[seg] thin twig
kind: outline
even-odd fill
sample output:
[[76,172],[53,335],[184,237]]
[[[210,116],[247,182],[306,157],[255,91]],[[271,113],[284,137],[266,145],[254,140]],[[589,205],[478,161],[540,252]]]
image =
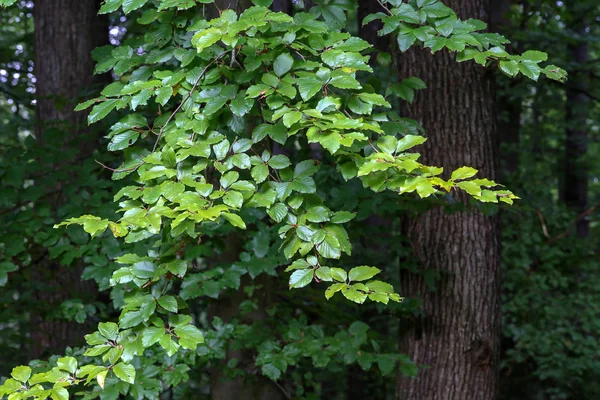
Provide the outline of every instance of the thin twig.
[[377,1],[380,5],[383,8],[391,15],[393,15],[389,8],[388,8],[384,5],[382,1],[378,0]]
[[276,381],[272,381],[283,393],[287,399],[291,400],[292,398],[282,386]]

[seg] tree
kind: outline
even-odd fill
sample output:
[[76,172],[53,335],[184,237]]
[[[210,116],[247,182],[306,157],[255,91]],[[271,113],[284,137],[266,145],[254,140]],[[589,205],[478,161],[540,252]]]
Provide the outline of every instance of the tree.
[[[91,55],[95,48],[108,43],[108,20],[97,16],[98,2],[94,0],[66,0],[62,1],[37,1],[34,6],[35,37],[36,113],[35,137],[40,148],[57,145],[64,153],[77,146],[79,161],[89,157],[98,142],[85,136],[90,132],[85,126],[86,114],[74,111],[77,101],[92,91],[94,84],[105,83],[106,77],[94,78],[94,62]],[[72,322],[56,319],[45,315],[64,301],[73,297],[85,298],[96,291],[91,281],[81,281],[82,264],[72,269],[66,268],[55,261],[50,260],[44,249],[40,249],[36,263],[32,268],[31,274],[36,283],[34,297],[40,306],[31,311],[31,342],[30,357],[37,358],[63,351],[66,346],[81,343],[81,338],[88,328]],[[53,194],[47,194],[54,210],[67,200],[61,190],[61,183],[57,182]],[[79,162],[63,158],[50,168],[71,169]],[[65,287],[71,288],[68,292],[63,291]]]
[[[369,326],[359,320],[345,326],[333,321],[335,314],[326,312],[316,319],[314,309],[343,300],[346,308],[369,301],[387,305],[401,300],[380,269],[348,257],[352,250],[348,227],[358,214],[349,211],[340,189],[352,184],[361,197],[365,189],[425,198],[463,191],[478,201],[510,204],[518,197],[487,179],[473,178],[478,170],[462,165],[445,178],[441,168],[425,165],[411,149],[426,141],[417,122],[398,117],[380,88],[363,82],[373,70],[363,52],[370,49],[369,43],[339,30],[345,21],[341,7],[317,5],[311,13],[283,14],[269,10],[270,1],[258,0],[245,12],[219,9],[217,18],[205,19],[212,11],[185,0],[152,2],[111,0],[102,4],[101,14],[121,10],[145,26],[142,37],[132,37],[115,47],[96,50],[98,74],[110,71],[119,78],[97,96],[77,106],[77,110],[91,109],[87,118],[90,124],[119,115],[108,131],[109,150],[120,152],[120,165],[104,166],[126,183],[113,198],[120,208],[116,218],[88,214],[68,219],[55,227],[78,225],[98,240],[118,239],[128,244],[106,268],[109,278],[99,273],[93,277],[111,287],[111,297],[121,314],[116,322],[100,322],[96,331],[86,336],[87,346],[64,357],[51,359],[47,368],[17,367],[0,389],[1,394],[66,397],[70,391],[93,385],[105,396],[159,397],[167,389],[170,396],[189,396],[197,387],[183,384],[195,372],[227,358],[228,349],[253,352],[255,370],[277,383],[287,371],[289,378],[278,386],[290,398],[290,388],[299,396],[311,397],[306,388],[329,381],[308,373],[331,364],[332,373],[343,364],[357,363],[366,370],[376,364],[381,373],[391,373],[399,362],[402,372],[413,375],[417,370],[406,355],[382,351],[380,345],[368,339]],[[458,53],[462,61],[473,59],[479,64],[498,63],[507,74],[544,75],[560,80],[565,76],[556,66],[541,67],[542,53],[512,56],[501,48],[504,38],[480,33],[482,22],[458,20],[452,10],[437,1],[409,3],[390,2],[382,8],[391,15],[373,14],[366,19],[382,19],[383,30],[395,36],[403,52],[417,42],[435,51],[445,47]],[[239,291],[242,284],[247,300],[240,302],[234,319],[224,313],[207,322],[206,305],[222,293]],[[263,276],[277,276],[280,265],[289,273],[289,288],[304,290],[278,294],[273,308],[261,300]],[[395,83],[388,94],[408,100],[424,83],[415,78]],[[260,376],[234,367],[238,359],[231,356],[222,370],[235,374]],[[322,159],[311,159],[310,143],[318,143],[324,148]],[[244,238],[240,253],[232,237]],[[247,323],[243,319],[254,313],[264,315]],[[447,18],[450,28],[439,25]],[[326,393],[326,387],[311,396]]]
[[573,34],[572,42],[568,44],[568,56],[572,61],[572,77],[567,87],[566,102],[566,136],[564,176],[561,197],[568,207],[581,216],[576,223],[577,235],[582,238],[587,237],[589,233],[589,219],[582,215],[588,210],[588,177],[585,158],[588,148],[588,141],[586,129],[590,106],[588,74],[586,70],[589,66],[589,46],[586,37],[589,30],[589,25],[588,21],[593,14],[590,13],[596,6],[585,3],[577,5],[569,2],[570,23]]
[[[498,218],[469,210],[450,213],[438,206],[409,222],[408,233],[423,268],[417,273],[405,272],[401,285],[403,295],[422,300],[421,311],[406,332],[401,332],[401,349],[414,357],[416,363],[430,366],[415,379],[399,375],[397,396],[398,400],[453,399],[492,399],[496,395],[500,337],[500,263]],[[428,87],[419,93],[412,104],[404,108],[404,115],[422,122],[429,139],[422,149],[423,159],[451,171],[463,165],[471,165],[478,169],[487,177],[495,178],[497,161],[495,108],[492,76],[483,68],[473,63],[456,64],[455,55],[448,52],[432,55],[425,50],[413,49],[402,55],[400,63],[400,77],[416,76],[427,82]],[[447,2],[462,18],[473,17],[486,21],[489,17],[489,2],[476,0]],[[437,275],[435,290],[431,290],[428,280]],[[468,203],[469,199],[464,195],[453,196],[459,202]]]

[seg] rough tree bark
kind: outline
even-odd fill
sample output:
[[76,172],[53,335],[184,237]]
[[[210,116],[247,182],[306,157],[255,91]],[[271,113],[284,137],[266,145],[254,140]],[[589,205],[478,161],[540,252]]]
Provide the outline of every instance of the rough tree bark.
[[[36,100],[36,138],[39,146],[54,146],[64,149],[70,143],[86,133],[86,114],[73,110],[82,95],[92,90],[93,85],[107,77],[93,77],[94,63],[90,55],[94,48],[108,43],[108,19],[97,15],[99,0],[39,0],[34,3]],[[39,249],[39,260],[31,269],[34,291],[33,296],[39,306],[32,310],[30,358],[36,358],[63,351],[67,345],[77,345],[83,343],[83,335],[88,331],[83,326],[73,322],[48,318],[45,312],[56,307],[66,300],[74,297],[85,298],[91,292],[90,283],[81,281],[81,267],[65,267],[50,259],[45,249]],[[91,155],[96,142],[88,139],[80,144],[78,159]],[[59,194],[51,199],[55,209],[66,200]],[[54,168],[62,168],[71,161],[62,160]]]
[[[589,111],[590,99],[587,93],[588,89],[585,68],[589,58],[589,50],[586,37],[587,23],[587,17],[578,13],[577,7],[569,3],[573,13],[573,18],[577,21],[576,25],[571,27],[576,36],[567,46],[568,56],[572,63],[567,84],[566,103],[566,135],[564,169],[565,174],[562,181],[561,199],[566,205],[579,215],[585,212],[588,207],[588,174],[584,159],[587,153],[588,143],[586,128]],[[582,237],[587,237],[589,233],[589,218],[580,218],[576,224],[577,236]]]
[[[497,371],[500,337],[500,249],[498,221],[496,217],[489,217],[474,211],[463,211],[448,215],[440,206],[420,217],[411,219],[408,224],[408,234],[412,241],[415,254],[420,259],[421,269],[418,273],[403,271],[401,278],[401,293],[405,296],[422,300],[421,315],[408,323],[400,336],[400,349],[414,359],[417,364],[430,366],[413,379],[398,374],[396,399],[401,400],[489,400],[495,398],[497,389]],[[447,174],[456,168],[466,165],[479,169],[482,177],[494,179],[496,172],[496,124],[493,75],[471,62],[457,64],[453,55],[443,51],[432,56],[428,50],[414,49],[402,56],[399,61],[401,78],[416,76],[422,78],[429,88],[417,94],[415,102],[405,108],[404,116],[415,118],[425,127],[429,141],[418,150],[423,154],[423,162],[444,167]],[[490,0],[451,0],[444,2],[456,11],[460,18],[489,19]],[[428,270],[439,270],[441,277],[434,292],[429,290],[422,275]],[[460,201],[467,202],[466,197],[460,194],[452,194]]]

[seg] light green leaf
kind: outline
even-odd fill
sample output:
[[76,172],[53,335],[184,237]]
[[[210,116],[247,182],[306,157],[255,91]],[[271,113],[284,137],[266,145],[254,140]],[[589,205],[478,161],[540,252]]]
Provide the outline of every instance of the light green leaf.
[[218,42],[223,36],[222,30],[215,28],[209,28],[198,32],[194,35],[192,39],[192,43],[196,48],[199,54],[206,48]]
[[298,111],[290,111],[283,116],[283,123],[286,127],[290,127],[297,122],[302,118],[302,113]]
[[314,269],[300,269],[302,270],[297,270],[292,273],[289,280],[289,284],[290,288],[300,288],[308,285],[313,280],[314,276]]
[[132,384],[134,384],[136,373],[135,369],[132,365],[121,362],[113,366],[113,370],[116,376],[123,381]]
[[348,277],[346,271],[340,268],[331,268],[330,270],[331,276],[335,281],[342,282],[346,282],[346,281]]
[[225,212],[221,214],[223,215],[223,217],[234,226],[242,229],[246,229],[246,225],[240,216],[236,214]]
[[533,50],[528,50],[521,55],[522,58],[526,60],[532,61],[537,63],[538,62],[547,61],[548,57],[548,54],[544,52]]
[[325,296],[328,300],[329,299],[337,292],[343,289],[347,285],[344,283],[335,283],[327,288],[325,292]]
[[453,172],[451,176],[451,180],[456,180],[467,179],[477,174],[478,170],[474,169],[475,168],[468,167],[463,167],[456,169],[458,170],[453,171]]
[[347,299],[360,304],[364,303],[364,302],[368,296],[367,294],[362,292],[351,286],[348,285],[342,289],[342,293]]
[[242,193],[236,191],[230,190],[223,196],[223,200],[225,204],[231,207],[237,208],[241,208],[244,199]]
[[357,266],[359,267],[352,268],[349,273],[348,276],[349,281],[364,281],[370,279],[374,276],[378,274],[381,270],[375,267],[365,266]]
[[142,333],[142,345],[147,348],[158,342],[166,333],[164,327],[149,326],[144,329]]
[[54,400],[68,400],[69,398],[69,393],[67,389],[63,387],[53,387],[52,390],[50,397]]
[[415,146],[419,145],[423,143],[427,140],[425,137],[414,135],[406,135],[397,142],[396,152],[400,153],[405,151]]
[[19,366],[12,369],[11,376],[16,380],[23,383],[26,383],[30,377],[32,372],[31,368],[27,366]]
[[183,325],[175,328],[174,332],[179,338],[179,343],[182,347],[187,349],[196,350],[198,344],[204,343],[204,337],[201,331],[194,325],[189,324],[187,325]]

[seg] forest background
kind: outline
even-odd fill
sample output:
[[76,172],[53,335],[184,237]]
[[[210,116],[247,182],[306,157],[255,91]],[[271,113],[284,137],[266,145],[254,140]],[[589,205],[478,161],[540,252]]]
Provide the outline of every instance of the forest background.
[[[460,197],[442,196],[426,199],[385,192],[375,194],[356,180],[344,181],[324,148],[313,143],[299,150],[292,144],[273,143],[272,153],[301,158],[302,151],[323,166],[314,178],[331,207],[357,214],[347,227],[352,248],[351,265],[376,265],[405,300],[401,302],[353,304],[339,295],[327,300],[318,284],[289,292],[277,224],[266,224],[257,214],[244,233],[214,229],[205,240],[189,241],[179,251],[195,273],[182,280],[175,311],[185,303],[205,338],[190,352],[174,355],[157,345],[135,364],[135,382],[112,374],[88,392],[87,398],[115,399],[126,394],[132,398],[389,399],[442,399],[491,398],[483,393],[497,393],[497,399],[597,399],[600,395],[600,285],[599,264],[600,148],[600,6],[596,0],[560,1],[528,0],[453,0],[444,2],[463,19],[478,18],[511,41],[505,48],[516,55],[531,49],[547,52],[549,60],[569,72],[566,84],[538,76],[507,77],[495,62],[484,68],[472,60],[457,64],[450,51],[401,50],[402,42],[391,36],[380,36],[381,21],[361,24],[366,15],[385,11],[387,2],[340,0],[303,1],[279,0],[260,2],[292,16],[308,12],[334,29],[345,30],[373,44],[368,61],[373,70],[358,79],[395,97],[391,107],[401,116],[417,119],[429,140],[419,149],[427,163],[452,170],[468,164],[501,183],[521,198],[511,206],[477,202]],[[103,2],[91,0],[17,1],[0,11],[0,378],[9,379],[14,366],[31,363],[34,373],[62,364],[56,355],[86,359],[83,339],[105,321],[116,321],[127,296],[125,286],[111,288],[111,275],[121,267],[114,260],[125,252],[146,252],[149,240],[124,245],[107,232],[92,240],[78,225],[54,230],[54,224],[88,213],[111,219],[118,208],[112,199],[129,179],[113,181],[106,165],[119,166],[122,154],[106,152],[125,148],[106,133],[125,114],[117,112],[88,127],[86,112],[73,112],[74,104],[94,97],[121,74],[98,63],[115,46],[137,48],[147,42],[176,41],[175,36],[151,25],[150,2],[125,0],[109,12],[97,15]],[[182,57],[157,52],[153,57],[156,65],[169,65]],[[220,10],[249,7],[243,2],[217,1]],[[148,113],[161,112],[161,104],[146,99]],[[136,55],[126,52],[119,60],[124,65]],[[177,30],[176,11],[170,22]],[[217,8],[205,12],[217,18]]]

